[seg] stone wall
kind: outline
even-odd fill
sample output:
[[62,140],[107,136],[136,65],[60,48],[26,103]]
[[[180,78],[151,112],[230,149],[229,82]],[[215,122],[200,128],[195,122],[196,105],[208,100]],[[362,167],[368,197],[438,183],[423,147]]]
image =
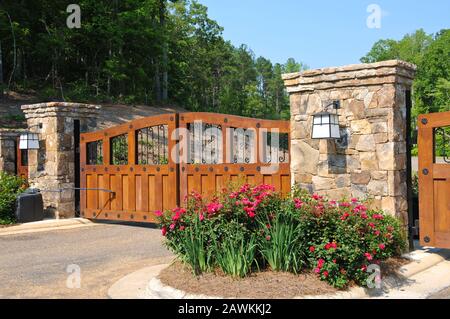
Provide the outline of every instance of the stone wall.
[[[75,176],[75,165],[74,120],[80,120],[81,133],[96,126],[96,120],[99,106],[74,103],[53,102],[22,106],[30,131],[39,133],[40,146],[39,150],[30,150],[28,155],[29,167],[29,182],[31,187],[43,190],[44,207],[48,216],[56,218],[66,218],[75,216],[74,186]],[[59,193],[58,189],[67,189]]]
[[13,130],[7,129],[2,129],[0,132],[0,171],[2,171],[11,174],[16,174],[16,141],[20,135],[20,131]]
[[[287,74],[282,77],[290,95],[291,113],[292,155],[291,168],[293,182],[310,191],[318,193],[334,199],[345,197],[372,197],[374,207],[381,208],[406,220],[407,216],[406,163],[406,108],[405,91],[410,90],[416,67],[403,61],[392,60],[378,63],[353,65],[305,71],[301,73]],[[323,107],[334,100],[341,101],[341,107],[338,111],[342,138],[338,140],[312,140],[311,135],[313,115],[321,111]]]

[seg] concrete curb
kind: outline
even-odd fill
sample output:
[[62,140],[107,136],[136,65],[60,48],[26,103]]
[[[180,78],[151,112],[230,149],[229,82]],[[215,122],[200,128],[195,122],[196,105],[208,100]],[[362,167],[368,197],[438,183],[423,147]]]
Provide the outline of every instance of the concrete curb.
[[0,236],[14,235],[39,232],[43,232],[53,230],[74,229],[72,228],[87,227],[95,226],[98,225],[87,219],[81,218],[74,218],[72,219],[46,220],[42,221],[34,222],[12,226],[10,227],[0,228]]
[[[171,264],[161,264],[156,266],[147,267],[126,276],[118,281],[109,289],[108,294],[109,298],[114,299],[224,299],[223,297],[199,295],[190,294],[186,292],[165,285],[157,278],[160,272]],[[371,290],[359,287],[352,288],[348,291],[339,292],[335,294],[328,295],[308,296],[295,297],[294,299],[359,299],[376,297],[391,289],[399,288],[410,278],[427,270],[445,261],[450,257],[450,250],[446,250],[430,248],[423,248],[403,256],[409,259],[413,262],[400,268],[398,273],[401,278],[388,277],[383,280],[383,288]]]

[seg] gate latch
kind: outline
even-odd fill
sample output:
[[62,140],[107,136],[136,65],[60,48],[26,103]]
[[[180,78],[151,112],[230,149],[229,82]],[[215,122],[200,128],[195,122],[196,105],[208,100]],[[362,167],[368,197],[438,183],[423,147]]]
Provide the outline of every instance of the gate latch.
[[419,234],[420,227],[419,224],[420,224],[419,220],[415,220],[414,222],[414,226],[411,227],[411,231],[413,235],[418,236]]

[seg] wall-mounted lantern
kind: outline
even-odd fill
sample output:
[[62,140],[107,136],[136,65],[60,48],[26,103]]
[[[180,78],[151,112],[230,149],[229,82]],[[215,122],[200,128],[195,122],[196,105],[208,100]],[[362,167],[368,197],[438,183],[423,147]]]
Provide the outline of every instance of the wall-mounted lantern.
[[313,121],[312,134],[312,139],[340,139],[339,117],[337,112],[334,114],[327,111],[328,108],[332,106],[337,111],[340,107],[340,101],[334,101],[325,107],[323,112],[318,113],[314,115]]
[[[34,150],[39,149],[39,133],[27,132],[20,135],[19,145],[19,149]],[[42,128],[42,124],[41,124],[34,126],[30,127],[30,129],[34,127],[37,127]]]

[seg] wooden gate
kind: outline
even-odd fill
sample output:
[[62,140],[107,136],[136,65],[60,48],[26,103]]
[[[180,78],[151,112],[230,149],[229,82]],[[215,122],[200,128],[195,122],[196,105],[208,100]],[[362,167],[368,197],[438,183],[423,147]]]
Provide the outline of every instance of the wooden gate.
[[26,180],[28,180],[28,150],[19,148],[20,140],[20,138],[16,138],[18,139],[15,141],[16,149],[16,175]]
[[228,115],[205,113],[184,113],[163,115],[141,119],[105,130],[82,134],[80,144],[81,195],[80,199],[81,215],[90,219],[155,222],[154,211],[170,209],[182,204],[187,194],[196,191],[208,196],[221,191],[230,181],[241,180],[255,185],[262,183],[274,185],[280,193],[287,194],[290,190],[290,170],[289,165],[290,135],[288,121],[274,121],[254,119]]
[[421,115],[418,120],[419,124],[418,140],[419,150],[419,204],[420,232],[421,244],[425,246],[430,246],[444,248],[450,248],[450,112]]

